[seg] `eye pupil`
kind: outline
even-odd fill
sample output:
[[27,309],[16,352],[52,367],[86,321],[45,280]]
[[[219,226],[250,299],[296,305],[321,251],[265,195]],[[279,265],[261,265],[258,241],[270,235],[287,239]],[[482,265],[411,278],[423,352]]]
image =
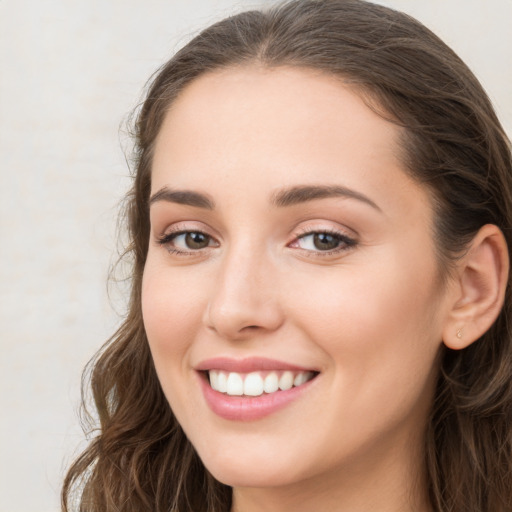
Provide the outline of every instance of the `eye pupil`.
[[329,250],[337,248],[339,244],[339,240],[335,236],[325,233],[316,233],[314,236],[314,245],[316,249],[323,250]]
[[190,232],[186,234],[185,241],[188,248],[195,249],[200,249],[208,247],[210,239],[208,235],[198,232]]

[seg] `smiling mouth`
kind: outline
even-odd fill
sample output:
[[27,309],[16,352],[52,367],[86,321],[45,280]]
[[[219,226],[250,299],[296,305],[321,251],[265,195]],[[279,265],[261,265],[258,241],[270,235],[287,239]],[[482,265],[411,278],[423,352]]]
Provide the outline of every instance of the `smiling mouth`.
[[319,373],[311,371],[258,371],[247,373],[229,372],[211,369],[205,372],[206,376],[211,388],[215,391],[231,396],[246,396],[253,397],[286,391],[294,387],[298,387],[313,379]]

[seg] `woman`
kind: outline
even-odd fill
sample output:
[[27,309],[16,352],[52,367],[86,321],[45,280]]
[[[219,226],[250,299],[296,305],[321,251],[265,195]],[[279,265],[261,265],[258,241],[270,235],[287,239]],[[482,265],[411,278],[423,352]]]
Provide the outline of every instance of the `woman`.
[[91,367],[91,382],[101,430],[68,473],[63,492],[63,510],[71,510],[71,496],[78,493],[79,511],[279,511],[332,510],[505,512],[512,508],[511,461],[512,350],[508,325],[510,314],[509,259],[512,211],[512,169],[510,145],[480,84],[453,52],[418,22],[398,12],[358,0],[295,0],[265,12],[247,12],[212,25],[182,49],[155,75],[136,121],[137,169],[127,211],[133,261],[133,284],[129,315]]

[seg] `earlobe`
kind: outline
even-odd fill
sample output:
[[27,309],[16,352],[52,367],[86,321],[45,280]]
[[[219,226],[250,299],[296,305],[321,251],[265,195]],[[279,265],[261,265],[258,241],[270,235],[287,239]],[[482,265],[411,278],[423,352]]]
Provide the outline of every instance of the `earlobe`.
[[509,270],[509,256],[506,242],[500,229],[494,225],[485,225],[479,231],[473,240],[467,252],[458,263],[457,280],[457,295],[451,307],[449,318],[444,327],[443,336],[444,344],[449,348],[458,350],[466,347],[481,337],[491,326],[499,315],[503,305]]

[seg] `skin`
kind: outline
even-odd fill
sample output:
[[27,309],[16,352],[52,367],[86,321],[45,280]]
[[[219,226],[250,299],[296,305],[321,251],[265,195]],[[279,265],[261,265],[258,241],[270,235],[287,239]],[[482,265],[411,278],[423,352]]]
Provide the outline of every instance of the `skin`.
[[[216,206],[212,209],[161,199],[151,202],[151,237],[143,281],[142,301],[144,321],[158,376],[171,407],[206,467],[217,479],[234,487],[234,511],[428,511],[421,462],[421,445],[438,366],[439,349],[450,318],[455,287],[452,280],[441,281],[432,235],[433,215],[429,193],[407,175],[400,160],[399,129],[370,110],[355,91],[334,78],[304,69],[246,67],[219,71],[200,77],[184,90],[167,115],[156,143],[152,174],[152,195],[166,188],[204,193]],[[229,421],[214,414],[206,404],[194,367],[206,359],[216,357],[244,358],[250,356],[267,357],[320,371],[305,393],[282,410],[251,422]],[[320,198],[282,207],[271,204],[277,190],[304,185],[342,186],[370,200],[344,196]],[[336,251],[321,251],[314,246],[312,232],[338,232],[355,243],[340,243]],[[183,235],[161,245],[157,240],[174,231],[205,232],[210,245],[197,249],[187,248]]]

